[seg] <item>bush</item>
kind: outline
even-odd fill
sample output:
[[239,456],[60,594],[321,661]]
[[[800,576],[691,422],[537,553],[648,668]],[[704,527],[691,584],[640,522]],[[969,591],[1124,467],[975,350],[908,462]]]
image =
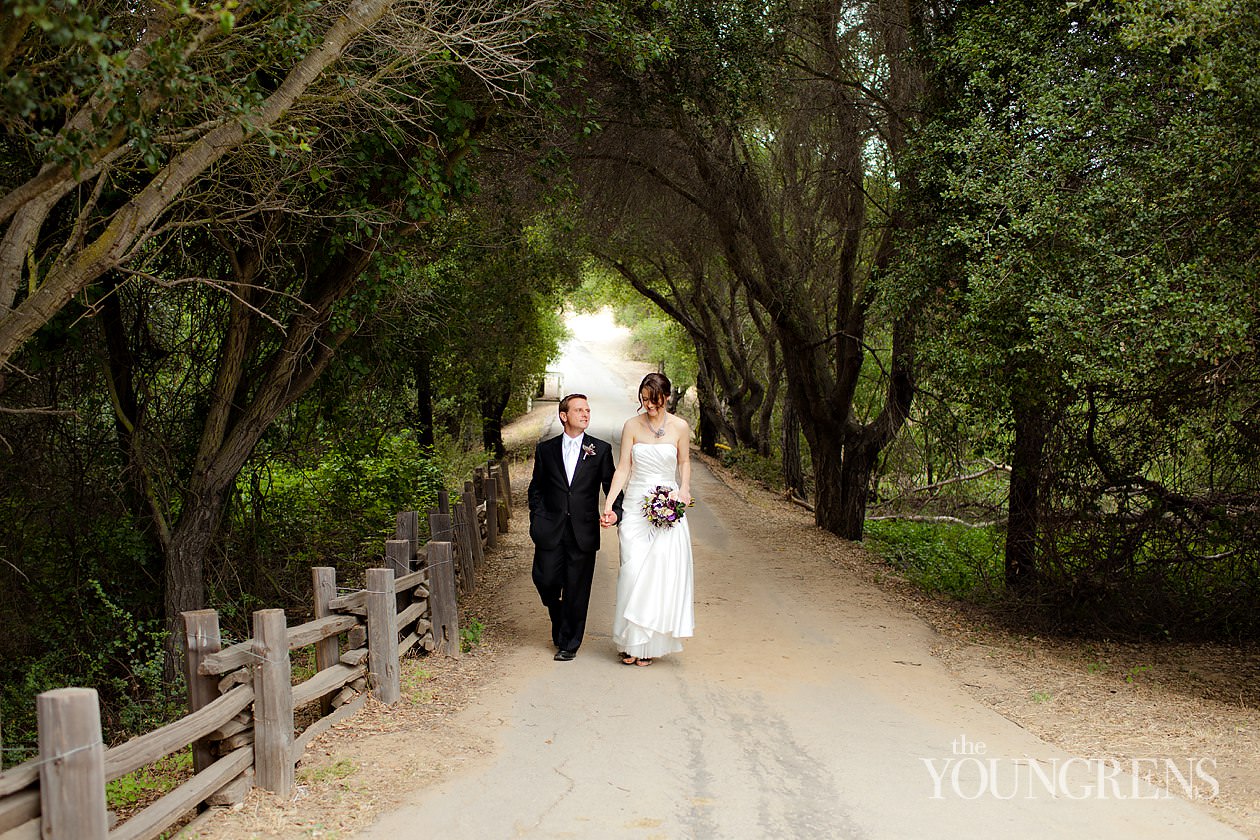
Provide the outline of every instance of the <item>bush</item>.
[[109,740],[116,741],[153,729],[180,713],[181,703],[168,700],[169,692],[183,697],[181,687],[163,684],[163,645],[166,635],[161,620],[140,620],[110,598],[97,580],[91,580],[60,610],[45,613],[42,624],[53,643],[28,656],[5,664],[3,688],[0,692],[0,719],[4,720],[5,765],[21,762],[37,753],[35,696],[43,692],[68,686],[85,686],[97,689],[101,704],[102,726]]
[[776,457],[763,456],[752,450],[745,447],[738,446],[733,448],[720,447],[720,461],[723,466],[746,478],[758,481],[770,488],[779,488],[783,485],[781,461]]
[[989,599],[1002,588],[1004,539],[996,527],[974,528],[962,525],[912,522],[895,520],[867,521],[865,528],[866,544],[904,573],[908,579],[927,591],[944,593],[964,599]]
[[[242,473],[237,484],[238,499],[225,553],[230,562],[216,591],[247,593],[270,600],[276,595],[307,589],[310,566],[329,565],[352,577],[382,556],[384,541],[392,537],[397,512],[408,510],[426,511],[435,506],[438,492],[448,483],[444,460],[419,444],[408,430],[373,440],[329,441],[306,464],[275,460],[257,464]],[[257,605],[241,602],[234,611],[246,615]]]

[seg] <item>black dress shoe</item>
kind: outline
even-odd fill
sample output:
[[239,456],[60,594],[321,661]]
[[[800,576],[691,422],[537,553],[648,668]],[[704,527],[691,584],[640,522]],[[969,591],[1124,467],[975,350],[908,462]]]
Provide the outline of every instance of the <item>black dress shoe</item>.
[[560,649],[552,658],[556,661],[573,661],[576,657],[576,651]]

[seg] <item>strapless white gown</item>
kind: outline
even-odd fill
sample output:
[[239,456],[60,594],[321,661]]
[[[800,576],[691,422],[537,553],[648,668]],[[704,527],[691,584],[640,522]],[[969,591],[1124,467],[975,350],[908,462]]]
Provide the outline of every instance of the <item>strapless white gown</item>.
[[677,489],[677,450],[673,443],[634,443],[632,451],[632,473],[625,489],[624,518],[619,528],[620,566],[613,637],[618,650],[639,658],[653,658],[683,650],[680,639],[691,637],[694,631],[693,587],[693,566],[688,517],[667,528],[653,526],[642,513],[642,500],[658,485]]

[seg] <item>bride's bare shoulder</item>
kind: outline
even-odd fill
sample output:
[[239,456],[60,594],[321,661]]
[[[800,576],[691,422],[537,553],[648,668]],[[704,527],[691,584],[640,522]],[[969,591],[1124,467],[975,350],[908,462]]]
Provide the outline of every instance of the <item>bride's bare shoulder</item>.
[[622,432],[622,445],[633,444],[637,439],[638,424],[636,423],[637,419],[637,415],[628,418],[623,425]]

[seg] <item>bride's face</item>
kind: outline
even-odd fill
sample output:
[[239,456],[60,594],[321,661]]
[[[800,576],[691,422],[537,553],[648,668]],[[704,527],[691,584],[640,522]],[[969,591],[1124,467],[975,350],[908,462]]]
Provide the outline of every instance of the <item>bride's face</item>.
[[644,388],[639,392],[641,406],[649,417],[654,419],[660,416],[664,411],[664,400],[652,401],[652,396],[648,389]]

